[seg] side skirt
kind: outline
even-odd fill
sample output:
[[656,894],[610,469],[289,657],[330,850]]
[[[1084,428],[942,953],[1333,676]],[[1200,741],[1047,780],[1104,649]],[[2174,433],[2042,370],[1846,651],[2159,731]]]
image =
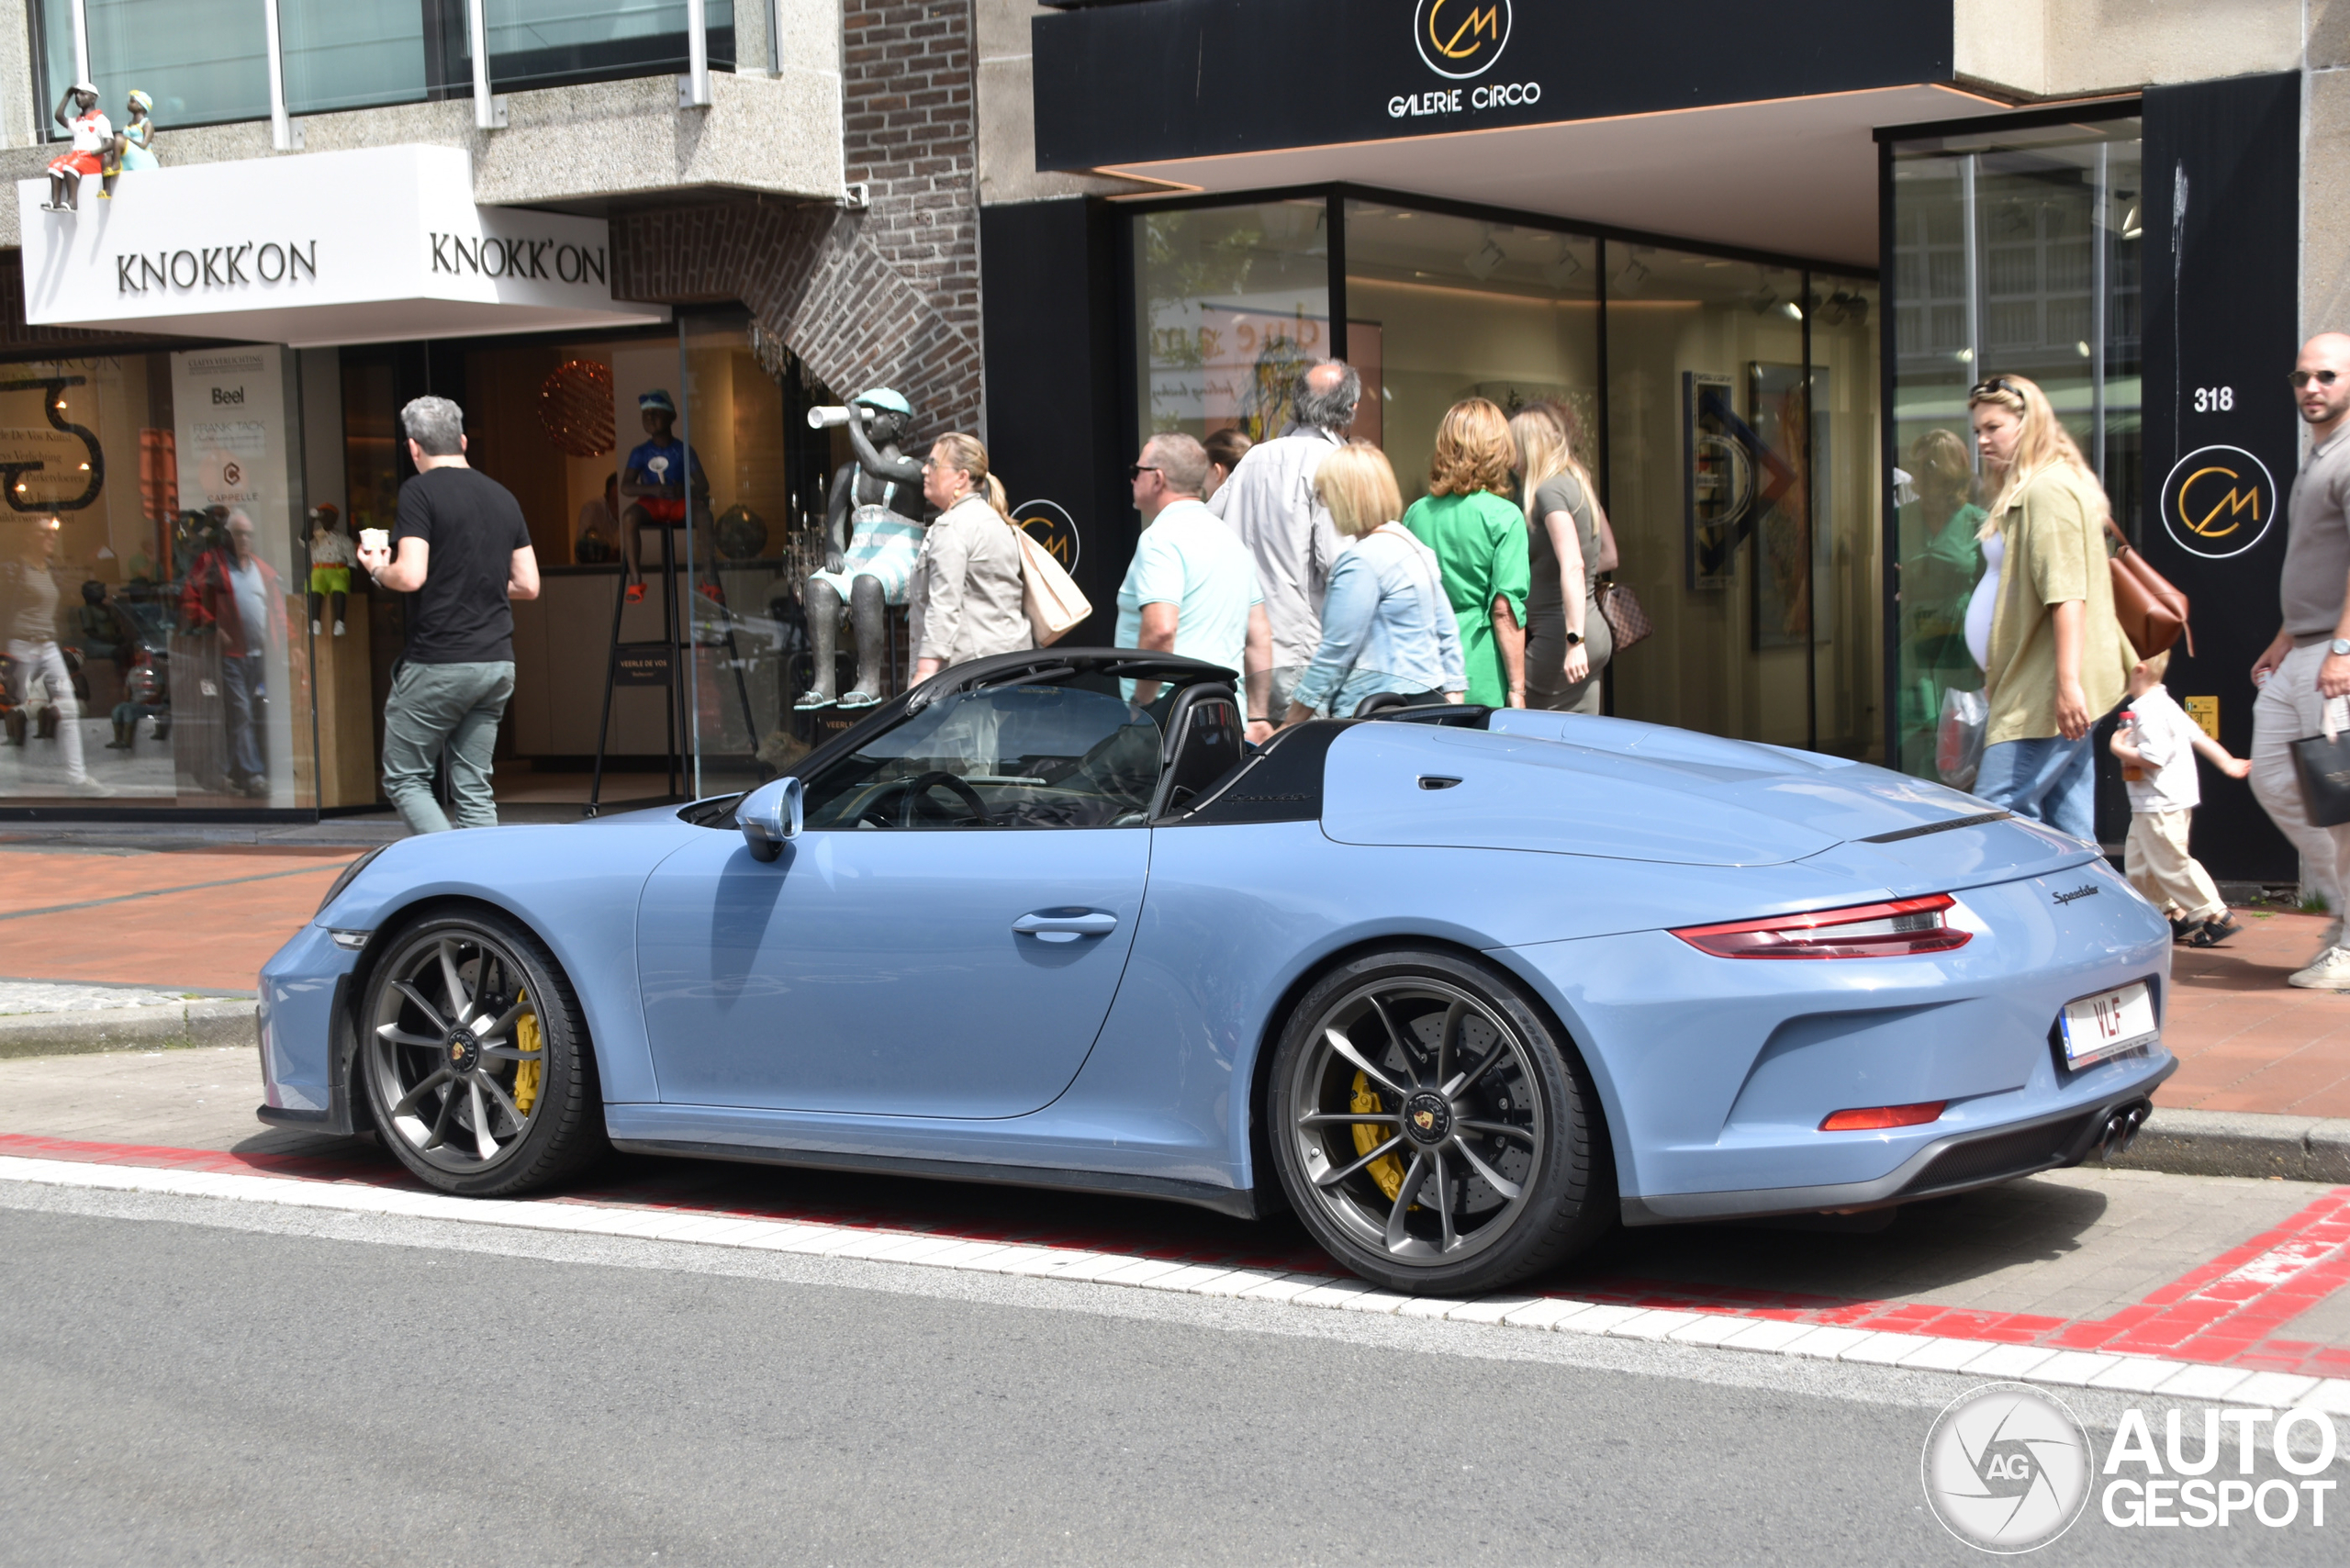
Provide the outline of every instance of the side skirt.
[[1253,1192],[1145,1176],[885,1156],[855,1155],[677,1140],[614,1138],[610,1146],[621,1152],[706,1159],[813,1169],[860,1171],[959,1182],[977,1182],[1024,1187],[1153,1198],[1186,1204],[1248,1220],[1262,1219],[1269,1213]]

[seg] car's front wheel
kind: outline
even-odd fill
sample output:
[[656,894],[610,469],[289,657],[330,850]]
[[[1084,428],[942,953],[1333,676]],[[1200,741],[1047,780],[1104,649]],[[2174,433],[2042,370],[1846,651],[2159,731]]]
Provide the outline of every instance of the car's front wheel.
[[541,1186],[575,1171],[606,1146],[588,1038],[578,1002],[544,946],[520,924],[487,910],[431,917],[393,934],[367,987],[360,1022],[359,1063],[379,1135],[406,1167],[434,1188],[460,1195],[504,1196]]
[[1396,950],[1355,959],[1321,979],[1292,1011],[1272,1062],[1269,1111],[1275,1163],[1290,1203],[1322,1246],[1354,1273],[1391,1289],[1418,1294],[1469,1294],[1491,1290],[1554,1267],[1597,1238],[1614,1219],[1603,1115],[1574,1048],[1509,979],[1477,962],[1442,950]]

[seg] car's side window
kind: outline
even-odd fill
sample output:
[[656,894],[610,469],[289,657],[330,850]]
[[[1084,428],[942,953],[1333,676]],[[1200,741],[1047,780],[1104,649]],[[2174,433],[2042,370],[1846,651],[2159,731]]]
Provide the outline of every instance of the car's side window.
[[1144,711],[1102,691],[1043,685],[996,688],[943,697],[808,781],[805,819],[808,829],[900,830],[979,827],[1091,827],[1143,825],[1159,777],[1162,738],[1158,724]]

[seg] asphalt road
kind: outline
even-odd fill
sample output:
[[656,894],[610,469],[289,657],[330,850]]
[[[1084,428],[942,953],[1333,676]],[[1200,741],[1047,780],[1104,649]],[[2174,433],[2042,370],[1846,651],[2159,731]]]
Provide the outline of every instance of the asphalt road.
[[[608,1563],[1978,1562],[1923,1508],[1918,1456],[1934,1412],[1970,1383],[1940,1375],[1121,1291],[1112,1288],[666,1244],[0,1183],[0,1563]],[[2039,1562],[2340,1562],[2344,1520],[2281,1529],[2118,1530],[2094,1506]],[[2110,1427],[2127,1396],[2084,1394],[2069,1401],[2095,1428]]]

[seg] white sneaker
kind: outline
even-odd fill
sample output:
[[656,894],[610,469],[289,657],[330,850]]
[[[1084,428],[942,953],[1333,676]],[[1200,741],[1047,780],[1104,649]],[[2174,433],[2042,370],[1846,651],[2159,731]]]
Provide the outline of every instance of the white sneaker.
[[346,634],[345,622],[337,619],[333,626],[332,635],[340,637]]
[[315,619],[310,623],[310,632],[313,636],[320,634],[322,631],[321,622]]
[[2341,947],[2344,936],[2344,922],[2337,918],[2330,920],[2323,929],[2321,940],[2311,961],[2311,967],[2314,968],[2325,958],[2328,954]]
[[2297,987],[2339,991],[2350,991],[2350,949],[2333,945],[2324,950],[2310,966],[2291,975],[2288,983]]

